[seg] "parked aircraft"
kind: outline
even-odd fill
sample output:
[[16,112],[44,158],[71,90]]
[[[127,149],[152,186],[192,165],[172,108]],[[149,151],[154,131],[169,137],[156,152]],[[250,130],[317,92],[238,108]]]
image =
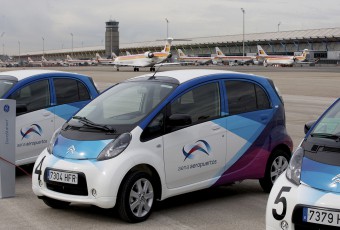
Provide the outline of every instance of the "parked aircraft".
[[258,53],[257,60],[265,66],[272,65],[291,66],[295,63],[300,63],[305,61],[308,51],[308,49],[303,50],[303,52],[302,54],[298,56],[284,55],[268,55],[263,49],[260,45],[257,45]]
[[[157,66],[161,64],[165,65],[168,63],[162,63],[164,62],[169,58],[171,57],[170,49],[171,47],[171,43],[173,40],[173,38],[168,38],[167,40],[166,38],[166,43],[163,50],[160,52],[154,52],[148,51],[142,54],[129,55],[121,56],[116,57],[113,63],[111,64],[114,65],[117,69],[117,71],[119,71],[119,67],[125,66],[134,67],[134,71],[139,71],[139,68],[144,67],[150,67],[150,71],[155,71],[155,66]],[[168,64],[172,64],[174,63],[170,63]]]
[[64,60],[64,64],[71,66],[72,65],[91,65],[96,63],[96,61],[94,60],[88,60],[76,59],[72,59],[70,55],[67,55],[67,57],[65,61]]
[[42,65],[45,66],[58,66],[58,65],[62,66],[63,64],[63,62],[61,61],[57,61],[47,60],[43,55],[42,57]]
[[115,53],[113,53],[111,54],[111,58],[103,58],[98,54],[100,53],[96,53],[96,60],[98,64],[103,65],[109,65],[113,64],[115,58],[117,57]]
[[42,60],[38,61],[36,61],[32,60],[29,56],[27,59],[28,59],[28,65],[32,67],[36,67],[37,66],[42,67],[43,65],[43,64]]
[[181,63],[192,63],[196,65],[202,65],[212,63],[212,57],[207,57],[189,56],[185,55],[185,53],[180,49],[178,49],[177,52],[178,52],[178,56],[177,60]]
[[256,56],[228,56],[224,55],[224,53],[217,47],[215,47],[216,53],[216,55],[213,60],[214,62],[221,63],[238,64],[246,64],[253,63],[253,62],[256,58]]

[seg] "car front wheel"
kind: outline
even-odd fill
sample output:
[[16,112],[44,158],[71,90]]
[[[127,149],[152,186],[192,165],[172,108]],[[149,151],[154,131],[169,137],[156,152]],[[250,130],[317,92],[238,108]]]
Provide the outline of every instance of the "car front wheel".
[[117,207],[118,213],[121,218],[126,221],[135,223],[143,221],[147,219],[150,215],[153,207],[155,194],[153,181],[150,175],[146,173],[142,172],[133,172],[127,176],[123,183],[118,196],[117,201]]

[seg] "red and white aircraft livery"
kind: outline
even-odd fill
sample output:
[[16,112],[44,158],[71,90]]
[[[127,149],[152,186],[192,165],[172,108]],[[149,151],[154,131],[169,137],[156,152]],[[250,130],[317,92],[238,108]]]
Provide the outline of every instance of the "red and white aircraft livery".
[[267,55],[267,54],[262,48],[260,45],[257,45],[258,50],[258,54],[257,59],[259,62],[263,63],[264,66],[273,65],[287,66],[291,66],[295,63],[300,63],[305,62],[308,51],[308,49],[304,49],[302,54],[298,56],[284,55]]
[[166,38],[166,43],[163,50],[160,52],[154,52],[148,51],[142,54],[136,54],[121,56],[116,57],[113,63],[111,64],[114,65],[117,69],[117,71],[119,71],[119,67],[125,66],[134,67],[134,71],[139,71],[139,68],[144,67],[150,67],[150,71],[155,71],[155,66],[159,66],[162,62],[162,65],[166,65],[168,63],[163,63],[164,62],[169,58],[171,57],[170,49],[171,47],[171,43],[173,40],[173,38],[168,38],[167,40]]
[[217,47],[215,47],[216,52],[216,56],[214,58],[214,62],[221,63],[229,63],[242,64],[246,64],[253,63],[253,62],[256,58],[256,56],[228,56],[224,55],[224,53]]
[[177,60],[181,63],[192,63],[196,65],[202,65],[212,63],[212,58],[210,57],[205,57],[193,56],[189,56],[185,55],[183,51],[180,49],[178,49],[177,52],[178,52],[178,56]]

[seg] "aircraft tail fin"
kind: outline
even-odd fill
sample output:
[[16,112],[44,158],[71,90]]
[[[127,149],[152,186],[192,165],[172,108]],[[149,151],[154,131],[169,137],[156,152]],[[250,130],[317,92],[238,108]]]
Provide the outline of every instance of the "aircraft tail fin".
[[187,57],[181,49],[179,49],[177,51],[178,53],[178,57],[183,58],[183,57]]
[[223,52],[217,47],[215,47],[217,57],[218,56],[225,56]]
[[266,53],[260,45],[257,45],[258,53],[259,56],[267,56],[267,54]]
[[43,55],[41,59],[42,61],[43,62],[47,62],[47,60]]
[[167,38],[166,41],[166,43],[163,50],[161,50],[163,51],[161,52],[170,53],[171,48],[171,44],[173,40],[173,38]]
[[33,62],[33,61],[29,56],[28,58],[28,62]]
[[101,59],[102,59],[100,55],[98,54],[100,53],[96,53],[96,57],[95,55],[97,61]]
[[117,58],[117,56],[113,51],[112,53],[111,56],[112,54],[112,59]]
[[71,60],[73,59],[69,56],[71,55],[67,55],[67,60]]

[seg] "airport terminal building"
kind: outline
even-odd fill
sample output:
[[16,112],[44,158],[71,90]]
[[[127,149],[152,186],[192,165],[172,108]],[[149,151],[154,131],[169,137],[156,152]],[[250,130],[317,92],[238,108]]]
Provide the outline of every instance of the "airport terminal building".
[[[325,28],[323,29],[315,29],[273,32],[245,34],[244,38],[245,50],[245,54],[253,54],[257,53],[257,45],[261,45],[264,50],[269,54],[290,55],[301,53],[304,49],[308,49],[310,52],[308,59],[312,60],[318,59],[321,64],[340,64],[340,28]],[[44,56],[48,59],[61,60],[65,59],[66,55],[73,53],[73,57],[82,59],[89,58],[94,58],[96,53],[105,57],[109,55],[111,50],[125,55],[128,50],[131,54],[142,53],[148,51],[160,51],[164,48],[165,41],[145,41],[130,43],[119,43],[118,22],[114,21],[106,22],[105,42],[105,46],[87,47],[57,50],[50,50],[46,51]],[[242,56],[243,52],[243,34],[231,35],[204,37],[185,38],[185,41],[173,41],[171,48],[174,60],[177,56],[177,49],[182,49],[187,55],[204,56],[215,56],[215,47],[219,47],[225,55],[237,55]],[[29,57],[37,60],[41,58],[43,52],[31,52],[20,55],[22,59]]]

